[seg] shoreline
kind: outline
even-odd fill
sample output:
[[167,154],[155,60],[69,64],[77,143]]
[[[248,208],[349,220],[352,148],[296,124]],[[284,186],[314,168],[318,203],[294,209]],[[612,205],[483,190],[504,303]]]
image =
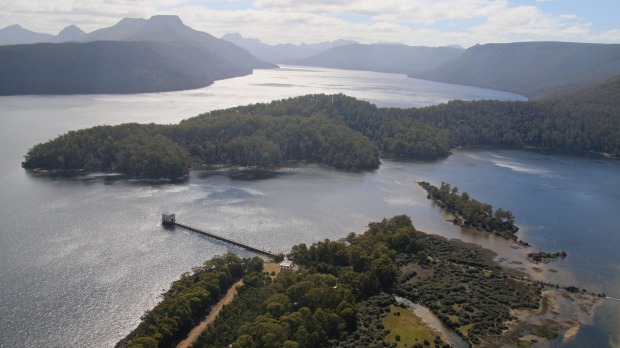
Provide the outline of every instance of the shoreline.
[[512,310],[511,313],[516,319],[508,324],[509,329],[503,335],[506,340],[517,340],[521,346],[528,346],[539,343],[552,343],[565,344],[577,335],[582,326],[591,324],[597,307],[603,302],[601,298],[590,295],[573,294],[563,290],[543,289],[541,295],[541,307],[536,310]]
[[[527,257],[527,253],[523,254],[524,262],[511,260],[517,255],[503,255],[474,242],[467,242],[457,238],[448,239],[478,252],[482,255],[485,262],[494,263],[502,267],[502,272],[517,281],[523,281],[537,284],[542,287],[540,304],[538,309],[513,309],[510,314],[516,319],[507,323],[508,329],[500,335],[491,337],[487,336],[481,338],[483,342],[491,346],[512,345],[521,344],[527,347],[539,343],[550,343],[559,340],[568,341],[577,335],[582,326],[592,324],[597,307],[601,305],[606,298],[605,294],[597,294],[569,285],[560,286],[556,288],[555,284],[551,284],[545,275],[537,271],[537,263]],[[521,250],[526,251],[524,247],[513,240],[501,238],[516,246],[514,250]],[[552,264],[553,260],[545,264]],[[566,289],[575,289],[570,292]],[[479,230],[473,230],[483,234]]]

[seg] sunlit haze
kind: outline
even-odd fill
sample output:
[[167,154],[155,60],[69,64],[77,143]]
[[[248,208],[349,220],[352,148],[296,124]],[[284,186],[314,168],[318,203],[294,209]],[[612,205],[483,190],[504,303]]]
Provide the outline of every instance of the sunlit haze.
[[87,32],[111,26],[123,18],[146,18],[159,14],[179,15],[186,25],[219,37],[227,33],[239,33],[246,38],[257,38],[266,43],[312,43],[342,39],[355,40],[362,43],[384,42],[431,46],[460,45],[466,48],[478,43],[532,41],[554,41],[620,43],[620,3],[616,0],[520,0],[516,1],[498,0],[419,0],[415,1],[383,0],[334,1],[330,0],[255,0],[203,1],[177,0],[100,0],[78,1],[69,0],[47,1],[40,0],[20,1],[2,1],[0,3],[0,29],[17,23],[30,31],[55,34],[68,25],[75,25]]

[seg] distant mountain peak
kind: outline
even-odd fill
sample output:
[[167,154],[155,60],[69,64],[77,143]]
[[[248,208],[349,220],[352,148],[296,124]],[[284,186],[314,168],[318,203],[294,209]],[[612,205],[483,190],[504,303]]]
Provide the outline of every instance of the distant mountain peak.
[[147,22],[152,23],[163,25],[172,26],[185,26],[180,17],[176,15],[155,15],[153,16],[147,20]]
[[222,39],[227,38],[237,38],[242,39],[243,37],[240,33],[236,32],[234,33],[228,33],[222,36]]
[[7,30],[24,29],[18,24],[15,24],[8,26],[3,29],[5,30],[9,29]]
[[22,27],[18,24],[14,24],[0,30],[0,45],[25,44],[36,43],[41,42],[45,42],[53,38],[53,35],[47,34],[37,33],[26,29]]
[[85,32],[75,25],[70,25],[66,27],[58,34],[69,33],[85,33]]
[[70,25],[65,28],[58,34],[54,40],[54,42],[55,42],[78,41],[85,37],[87,34],[75,25]]
[[85,34],[85,32],[75,25],[69,25],[61,31],[58,35],[58,36],[62,37],[66,36],[83,35]]
[[263,44],[262,43],[259,39],[253,38],[247,38],[243,37],[240,33],[228,33],[221,37],[221,39],[222,39],[235,44],[242,46],[243,43],[259,44]]

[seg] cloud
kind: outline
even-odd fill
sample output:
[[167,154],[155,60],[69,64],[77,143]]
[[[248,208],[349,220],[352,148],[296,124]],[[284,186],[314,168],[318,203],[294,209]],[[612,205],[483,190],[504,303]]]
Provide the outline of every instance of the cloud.
[[[0,28],[17,23],[30,30],[55,34],[67,25],[75,24],[87,32],[112,25],[125,17],[146,18],[156,14],[178,14],[187,25],[219,37],[228,32],[238,32],[247,37],[258,38],[267,43],[310,43],[340,39],[352,39],[363,43],[382,42],[400,42],[412,45],[437,45],[458,44],[467,47],[478,43],[544,40],[620,42],[619,29],[609,30],[603,33],[592,33],[592,24],[581,20],[577,14],[567,13],[558,15],[547,13],[537,6],[514,5],[506,0],[423,0],[412,1],[392,0],[314,0],[234,0],[229,4],[225,1],[161,0],[58,0],[52,1],[32,0],[19,2],[0,0]],[[346,20],[348,14],[362,20],[351,22]]]
[[378,21],[382,21],[431,24],[443,19],[458,19],[484,16],[488,13],[507,6],[506,1],[473,0],[449,1],[422,0],[416,1],[386,0],[332,1],[327,0],[307,1],[283,0],[256,0],[254,3],[256,8],[272,11],[297,12],[311,13],[325,15],[331,15],[346,13],[370,17]]
[[592,37],[597,41],[607,43],[619,43],[620,41],[620,29],[613,29],[601,33]]

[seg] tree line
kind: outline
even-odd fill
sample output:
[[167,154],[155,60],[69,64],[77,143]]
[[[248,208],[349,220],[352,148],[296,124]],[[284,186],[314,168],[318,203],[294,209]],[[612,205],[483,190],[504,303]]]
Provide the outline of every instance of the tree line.
[[500,208],[494,210],[491,204],[480,202],[470,197],[466,191],[459,195],[459,190],[456,186],[452,187],[450,184],[442,182],[439,188],[427,182],[418,182],[418,184],[428,192],[427,197],[437,203],[441,208],[454,216],[454,223],[465,227],[474,228],[483,231],[494,233],[503,237],[515,240],[517,239],[515,234],[519,228],[514,224],[515,218],[511,211]]
[[600,152],[620,156],[620,107],[608,88],[620,94],[620,78],[584,90],[535,102],[492,101],[454,101],[430,107],[405,109],[378,108],[373,104],[343,95],[311,95],[214,111],[185,120],[177,125],[149,125],[127,124],[116,126],[101,126],[68,133],[48,142],[36,145],[25,156],[23,168],[102,171],[115,171],[139,178],[176,178],[187,174],[192,166],[198,164],[217,164],[276,168],[290,161],[304,161],[323,164],[345,170],[372,170],[378,168],[381,156],[431,160],[448,156],[451,148],[485,146],[516,148],[532,147],[559,151]]
[[[428,306],[442,320],[471,344],[478,344],[487,335],[494,335],[504,330],[512,308],[538,308],[539,289],[529,284],[510,281],[498,265],[487,261],[476,251],[438,237],[424,234],[414,228],[409,217],[402,215],[370,224],[364,234],[351,233],[339,241],[324,240],[310,245],[301,244],[293,246],[289,255],[302,269],[298,272],[282,272],[275,277],[258,273],[246,275],[235,300],[221,311],[219,316],[195,343],[194,347],[343,347],[376,346],[389,347],[397,344],[385,341],[388,333],[382,323],[382,318],[388,314],[390,305],[395,304],[394,293]],[[428,345],[438,347],[448,346],[439,339]],[[421,342],[401,342],[413,346],[422,346]],[[426,270],[426,274],[419,274],[414,270]]]
[[226,293],[229,287],[246,274],[262,271],[263,261],[257,257],[250,259],[241,259],[230,253],[206,261],[201,267],[194,268],[192,273],[184,273],[179,280],[175,281],[167,292],[163,294],[163,300],[141,317],[141,321],[137,328],[116,344],[116,348],[172,347],[185,338],[191,329],[199,323],[214,304],[218,302]]
[[[480,344],[488,335],[500,335],[511,318],[510,310],[518,308],[538,308],[541,288],[530,282],[520,282],[507,276],[494,261],[484,258],[477,249],[416,230],[409,217],[402,215],[369,224],[367,231],[361,234],[352,233],[337,241],[324,240],[310,245],[301,244],[293,246],[289,255],[301,269],[297,272],[281,272],[276,275],[267,274],[260,259],[240,259],[230,253],[214,258],[174,282],[156,307],[144,314],[138,327],[118,343],[116,347],[174,347],[210,310],[236,280],[244,279],[234,300],[222,309],[215,321],[201,334],[193,347],[357,347],[362,346],[395,347],[397,342],[387,342],[388,332],[382,321],[395,303],[395,294],[426,306],[471,345]],[[449,346],[437,338],[425,346],[438,347]],[[409,346],[422,347],[422,342],[401,342]]]

